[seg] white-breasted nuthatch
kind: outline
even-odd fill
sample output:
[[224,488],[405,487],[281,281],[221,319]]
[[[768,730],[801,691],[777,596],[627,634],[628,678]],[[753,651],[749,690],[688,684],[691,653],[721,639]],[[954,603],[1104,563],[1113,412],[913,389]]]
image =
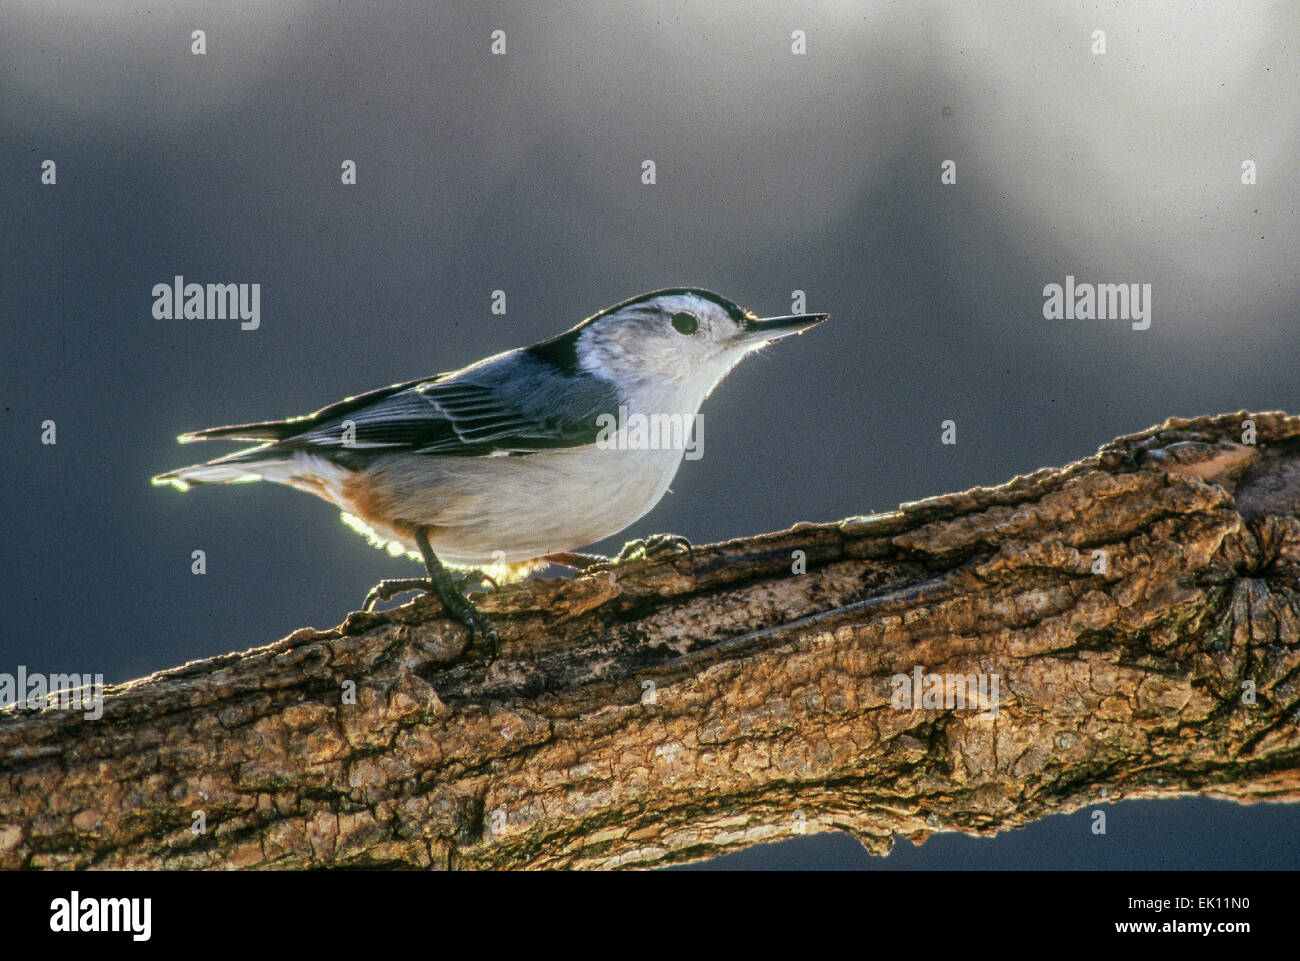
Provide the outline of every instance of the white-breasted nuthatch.
[[745,355],[777,339],[804,331],[829,315],[795,315],[760,319],[719,295],[696,288],[674,288],[640,295],[604,310],[552,339],[490,357],[459,370],[377,389],[292,419],[213,428],[180,435],[180,442],[215,439],[257,442],[257,446],[152,478],[183,490],[195,485],[269,480],[313,493],[342,508],[348,522],[378,544],[421,553],[430,578],[386,581],[372,591],[366,606],[402,590],[432,589],[452,615],[496,644],[496,630],[470,603],[442,562],[467,569],[491,566],[517,576],[545,563],[571,561],[575,549],[620,532],[652,509],[666,492],[684,456],[684,435],[669,443],[647,443],[625,431],[629,423],[696,423],[702,402]]

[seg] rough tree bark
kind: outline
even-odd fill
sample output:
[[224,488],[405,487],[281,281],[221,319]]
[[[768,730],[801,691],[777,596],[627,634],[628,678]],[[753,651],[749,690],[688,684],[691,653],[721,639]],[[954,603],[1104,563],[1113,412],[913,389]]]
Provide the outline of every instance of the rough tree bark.
[[[1300,798],[1300,417],[1242,413],[1168,423],[1112,442],[1091,458],[984,488],[904,505],[896,511],[697,548],[694,575],[684,555],[622,563],[596,576],[522,583],[479,599],[502,633],[502,657],[491,665],[428,597],[385,613],[354,614],[333,631],[302,630],[264,648],[193,663],[110,689],[101,721],[51,709],[0,714],[0,867],[610,867],[681,862],[805,830],[843,829],[883,853],[895,834],[918,838],[936,830],[988,834],[1101,800],[1194,793],[1244,801]],[[895,708],[891,677],[925,673],[986,675],[1000,680],[996,718],[980,706]],[[191,831],[193,812],[204,811],[205,833]]]

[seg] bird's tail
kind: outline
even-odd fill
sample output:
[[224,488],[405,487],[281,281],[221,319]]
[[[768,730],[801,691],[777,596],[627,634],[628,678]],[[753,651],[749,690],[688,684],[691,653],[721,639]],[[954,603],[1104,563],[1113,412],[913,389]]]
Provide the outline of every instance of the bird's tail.
[[155,486],[171,485],[182,491],[199,485],[253,482],[265,479],[277,479],[277,475],[286,463],[285,457],[265,456],[263,446],[233,453],[207,462],[176,469],[153,477],[151,481]]
[[181,468],[155,476],[150,481],[155,485],[171,485],[182,491],[200,485],[250,482],[260,480],[281,480],[281,473],[289,460],[284,456],[273,453],[268,450],[274,443],[300,428],[295,420],[280,420],[210,428],[181,434],[177,439],[182,444],[211,439],[234,440],[258,442],[258,446],[235,452],[203,463]]
[[305,418],[291,419],[215,427],[184,433],[177,438],[180,443],[187,444],[195,441],[215,439],[266,442],[280,440],[302,429],[301,423]]

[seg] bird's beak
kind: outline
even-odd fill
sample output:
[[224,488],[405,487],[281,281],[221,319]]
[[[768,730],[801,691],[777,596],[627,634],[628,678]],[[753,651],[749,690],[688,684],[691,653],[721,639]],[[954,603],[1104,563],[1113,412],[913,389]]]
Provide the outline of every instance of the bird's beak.
[[757,344],[768,343],[791,335],[798,334],[827,319],[829,314],[813,314],[809,315],[791,315],[761,319],[752,319],[746,322],[743,337]]

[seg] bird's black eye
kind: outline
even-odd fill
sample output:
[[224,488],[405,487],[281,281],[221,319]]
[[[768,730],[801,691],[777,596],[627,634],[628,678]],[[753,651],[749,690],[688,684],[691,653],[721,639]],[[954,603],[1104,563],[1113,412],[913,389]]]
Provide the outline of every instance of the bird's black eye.
[[698,322],[696,317],[687,312],[681,312],[673,315],[671,319],[672,326],[680,333],[686,335],[694,334],[698,328]]

